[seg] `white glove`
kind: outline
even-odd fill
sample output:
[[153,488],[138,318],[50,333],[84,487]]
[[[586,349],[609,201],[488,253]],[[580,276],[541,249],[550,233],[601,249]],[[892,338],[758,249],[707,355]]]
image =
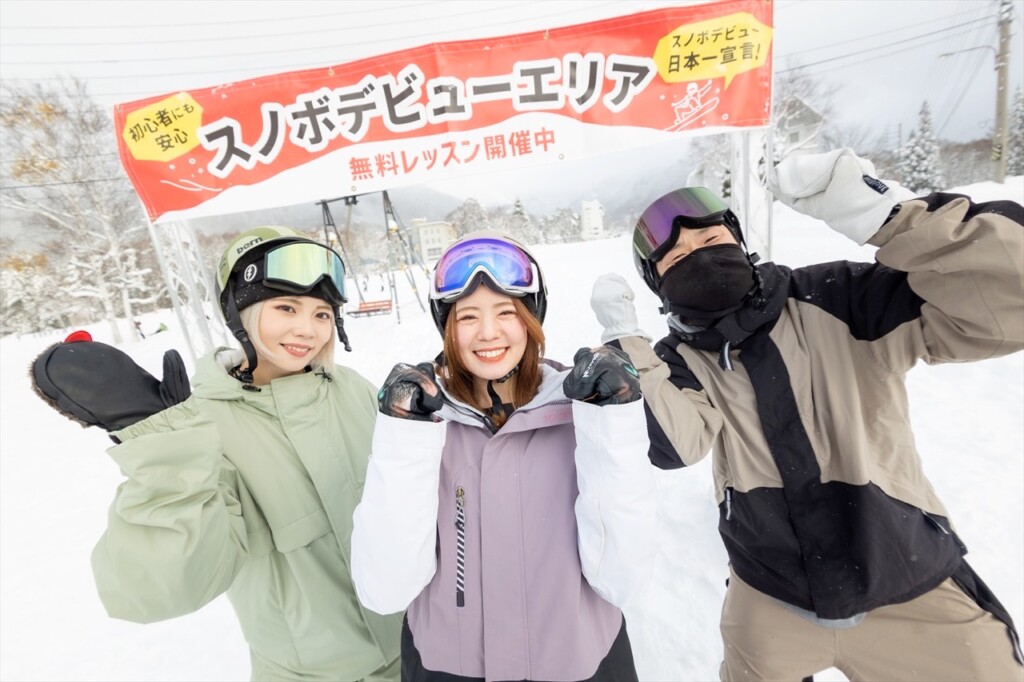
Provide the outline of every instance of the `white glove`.
[[894,181],[878,181],[873,163],[859,157],[848,147],[820,154],[803,154],[791,155],[778,164],[767,185],[778,200],[801,213],[822,220],[833,229],[862,245],[870,239],[887,220],[892,210],[898,203],[915,198],[914,194]]
[[634,303],[634,293],[624,278],[614,273],[608,273],[598,277],[593,287],[590,305],[603,329],[601,339],[602,343],[630,336],[639,336],[651,342],[652,338],[639,329]]

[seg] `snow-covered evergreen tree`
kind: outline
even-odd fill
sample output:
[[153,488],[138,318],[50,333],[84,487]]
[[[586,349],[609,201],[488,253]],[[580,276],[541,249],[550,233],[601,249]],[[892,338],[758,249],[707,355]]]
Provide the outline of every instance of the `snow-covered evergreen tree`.
[[910,134],[907,143],[901,151],[900,166],[900,175],[904,186],[916,193],[923,194],[942,189],[944,184],[940,169],[940,147],[935,137],[930,110],[926,100],[920,108],[918,126]]
[[527,211],[520,198],[517,198],[510,212],[491,214],[491,225],[499,231],[503,232],[525,244],[535,244],[544,243],[540,228]]
[[1006,175],[1011,176],[1024,175],[1024,91],[1017,87],[1014,97],[1009,117],[1009,133],[1007,143],[1007,160]]
[[581,237],[581,227],[579,215],[569,208],[561,208],[541,220],[541,229],[546,243],[570,243],[580,241]]
[[82,81],[63,80],[54,85],[3,86],[0,99],[1,154],[0,175],[5,191],[0,194],[0,201],[6,207],[20,212],[27,225],[53,235],[68,250],[59,265],[69,276],[72,289],[63,295],[88,300],[97,312],[93,319],[104,318],[110,323],[114,343],[123,341],[116,319],[125,317],[130,333],[135,334],[133,311],[137,303],[152,302],[162,293],[163,283],[150,267],[138,267],[137,245],[146,243],[145,216],[121,167],[111,137],[109,113],[91,99]]
[[468,233],[484,229],[491,229],[489,218],[487,213],[475,198],[467,198],[460,206],[446,216],[444,220],[456,226],[457,234],[460,238]]

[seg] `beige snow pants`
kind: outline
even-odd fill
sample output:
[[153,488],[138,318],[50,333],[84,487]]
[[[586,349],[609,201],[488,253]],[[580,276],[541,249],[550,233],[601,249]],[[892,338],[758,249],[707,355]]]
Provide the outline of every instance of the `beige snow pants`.
[[725,657],[719,674],[724,682],[757,681],[799,681],[820,671],[835,667],[854,682],[875,681],[966,682],[976,680],[996,682],[1018,682],[1024,679],[1024,668],[1017,661],[1006,625],[981,607],[949,578],[932,591],[908,602],[879,608],[869,612],[859,625],[845,629],[830,629],[814,624],[743,582],[732,572],[720,619]]

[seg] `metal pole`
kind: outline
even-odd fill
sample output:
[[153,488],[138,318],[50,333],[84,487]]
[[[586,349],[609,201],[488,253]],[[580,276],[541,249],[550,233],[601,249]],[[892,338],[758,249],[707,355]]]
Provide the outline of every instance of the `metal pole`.
[[1012,5],[1011,0],[1001,0],[999,8],[999,49],[996,61],[997,78],[996,127],[993,151],[993,159],[995,166],[995,181],[1002,184],[1005,180],[1007,159],[1006,151],[1008,140],[1008,80],[1010,41],[1010,29],[1012,21]]

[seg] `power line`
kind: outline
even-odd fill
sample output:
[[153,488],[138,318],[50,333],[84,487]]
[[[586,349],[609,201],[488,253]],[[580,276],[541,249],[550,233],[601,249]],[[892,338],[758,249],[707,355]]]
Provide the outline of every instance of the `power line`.
[[[401,20],[388,17],[384,22],[352,26],[338,27],[292,32],[283,32],[277,31],[264,34],[251,34],[236,36],[218,36],[214,38],[187,38],[163,40],[82,42],[25,43],[5,42],[5,47],[86,47],[131,46],[148,47],[154,45],[172,45],[259,39],[295,36],[307,36],[326,33],[336,34],[340,31],[354,32],[369,28],[388,27],[403,24],[424,24],[423,18],[412,18]],[[434,31],[406,36],[403,38],[422,38],[427,39],[440,34],[456,32],[464,29],[455,28],[447,30]],[[494,12],[494,7],[487,6],[469,11],[459,11],[455,16],[459,17]],[[534,20],[568,15],[579,10],[562,10],[544,15],[529,15],[529,19]],[[582,9],[589,11],[596,7],[618,5],[613,0],[596,5],[588,4]],[[504,25],[521,22],[521,18],[499,22],[488,22],[487,27]],[[345,46],[380,43],[379,39],[365,42],[346,42]],[[216,56],[233,56],[229,54]]]
[[128,177],[114,177],[110,178],[103,178],[71,181],[40,183],[28,185],[10,186],[0,186],[0,191],[11,191],[33,189],[41,187],[63,186],[80,185],[114,181],[127,181]]
[[[782,58],[790,58],[796,55],[817,51],[851,43],[859,42],[880,36],[905,31],[909,28],[905,26],[883,31],[876,32],[868,35],[837,42],[832,42],[828,44],[787,53],[779,56]],[[914,26],[921,26],[945,21],[956,18],[975,14],[973,10],[972,11],[955,14],[919,22]],[[965,25],[961,23],[948,29],[959,28]]]
[[[923,38],[961,29],[968,24],[993,21],[989,16],[974,21],[921,34],[895,42],[885,44],[823,59],[798,66],[777,70],[776,73],[785,73],[791,71],[833,62],[872,52],[879,49],[898,44],[902,44]],[[887,53],[883,56],[889,56],[946,40],[943,38],[939,40],[927,41],[915,46],[910,46],[898,51]]]
[[[319,20],[331,17],[347,17],[357,14],[379,13],[380,9],[376,7],[374,9],[350,10],[343,12],[312,15],[279,17],[260,19],[232,19],[231,25],[269,23],[275,23],[292,20]],[[84,29],[96,28],[125,29],[139,29],[154,28],[154,24],[132,25],[127,24],[95,26],[71,25],[48,25],[5,25],[4,30],[40,30],[67,29],[80,31]],[[209,27],[209,21],[204,21],[193,23],[161,23],[159,28],[182,28]],[[387,5],[388,10],[392,11],[415,7],[420,7],[432,4],[428,1],[404,5]]]

